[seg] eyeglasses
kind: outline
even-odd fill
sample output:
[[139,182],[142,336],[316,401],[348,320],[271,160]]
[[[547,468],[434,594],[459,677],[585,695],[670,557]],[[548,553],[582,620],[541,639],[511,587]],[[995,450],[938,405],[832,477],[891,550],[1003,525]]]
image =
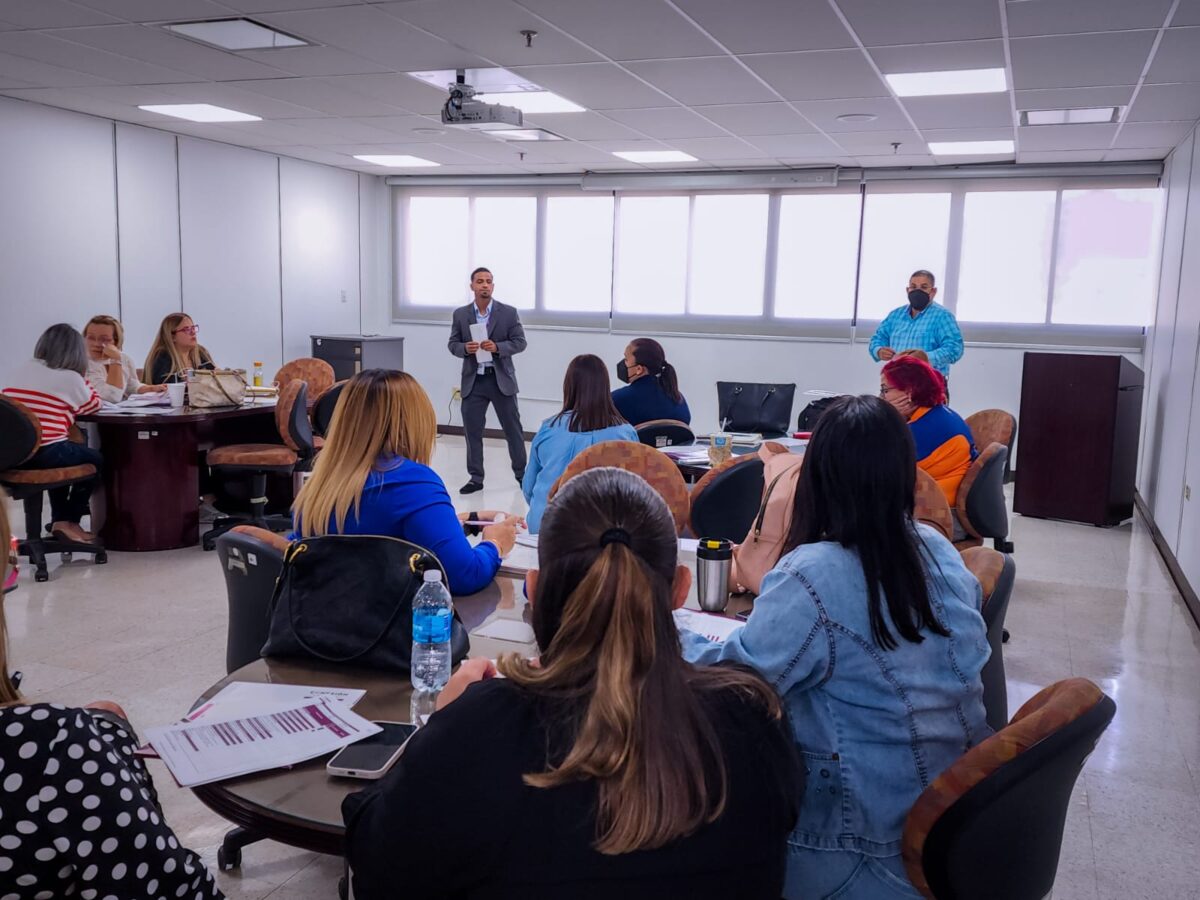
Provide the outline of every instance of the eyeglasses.
[[900,389],[887,385],[885,385],[880,387],[879,395],[881,398],[885,398],[889,392],[896,391]]
[[196,324],[192,324],[194,325],[177,328],[172,333],[185,333],[193,335],[197,334],[199,330],[199,326]]

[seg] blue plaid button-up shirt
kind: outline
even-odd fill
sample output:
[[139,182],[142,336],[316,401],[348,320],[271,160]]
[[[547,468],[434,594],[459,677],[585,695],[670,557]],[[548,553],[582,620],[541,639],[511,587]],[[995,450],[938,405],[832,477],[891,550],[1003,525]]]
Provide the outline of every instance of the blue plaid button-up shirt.
[[948,379],[949,367],[963,356],[963,340],[954,315],[940,304],[931,303],[914,317],[910,316],[910,306],[906,305],[894,309],[880,324],[869,344],[869,350],[873,359],[879,361],[879,350],[888,346],[897,352],[912,349],[920,349],[928,354],[930,365]]

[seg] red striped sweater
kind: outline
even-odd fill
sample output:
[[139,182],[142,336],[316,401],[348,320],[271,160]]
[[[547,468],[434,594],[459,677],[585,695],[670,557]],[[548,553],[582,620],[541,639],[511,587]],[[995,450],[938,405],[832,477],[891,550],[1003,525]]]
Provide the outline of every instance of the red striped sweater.
[[10,374],[11,386],[3,388],[3,393],[28,407],[39,419],[42,433],[42,446],[65,440],[77,416],[84,415],[97,411],[101,405],[101,400],[89,383],[80,375],[72,371],[48,368],[41,360],[29,360]]

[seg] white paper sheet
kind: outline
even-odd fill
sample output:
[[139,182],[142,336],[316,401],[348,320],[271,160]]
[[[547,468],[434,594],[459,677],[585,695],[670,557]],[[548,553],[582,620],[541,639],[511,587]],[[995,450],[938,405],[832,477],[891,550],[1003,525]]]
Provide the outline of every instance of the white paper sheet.
[[291,708],[309,703],[326,701],[352,707],[366,694],[365,690],[355,689],[270,683],[233,682],[184,718],[184,722],[192,722],[205,718],[213,721],[268,713],[283,708]]
[[740,620],[688,609],[676,609],[673,614],[678,628],[690,631],[716,642],[723,642],[743,627],[745,623]]
[[471,638],[482,637],[527,644],[536,640],[532,627],[523,621],[504,618],[496,618],[472,633]]
[[535,533],[522,532],[517,534],[515,539],[517,544],[522,546],[536,548],[538,545],[538,535]]
[[[470,325],[471,340],[481,344],[488,339],[486,323],[475,323]],[[493,358],[492,353],[481,348],[475,354],[477,362],[482,363],[492,362]]]

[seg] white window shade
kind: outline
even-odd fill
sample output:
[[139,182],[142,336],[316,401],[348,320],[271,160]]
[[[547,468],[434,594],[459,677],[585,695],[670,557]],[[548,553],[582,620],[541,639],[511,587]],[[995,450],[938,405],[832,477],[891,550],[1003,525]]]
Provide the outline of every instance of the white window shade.
[[684,315],[686,307],[686,288],[690,199],[684,196],[656,197],[623,197],[619,199],[616,285],[614,293],[614,312],[636,316],[655,315]]
[[695,197],[693,210],[688,311],[691,315],[754,317],[762,317],[768,218],[768,198],[766,194],[747,195],[708,195]]
[[858,319],[881,320],[893,309],[906,303],[906,287],[912,272],[923,269],[932,271],[940,284],[945,280],[951,196],[949,192],[911,193],[873,193],[868,191],[865,201],[858,298]]
[[959,282],[955,294],[957,303],[956,314],[960,321],[1010,323],[1041,323],[1045,321],[1053,244],[1056,192],[1049,191],[989,192],[968,192],[965,197]]
[[606,320],[612,301],[613,222],[614,204],[612,196],[594,197],[549,197],[546,202],[545,275],[543,305],[546,312],[602,313]]
[[471,269],[482,266],[491,270],[495,283],[495,298],[519,309],[533,309],[536,301],[537,200],[533,197],[479,197],[474,200],[473,237],[471,248],[471,265],[461,276],[465,282]]
[[774,296],[775,315],[782,318],[849,319],[853,316],[857,272],[861,201],[859,193],[829,195],[785,195],[780,199],[779,230]]
[[405,277],[403,295],[407,304],[416,307],[451,307],[465,304],[469,298],[469,270],[453,262],[455,255],[448,253],[448,247],[466,247],[469,239],[469,199],[465,197],[421,197],[409,197],[403,224],[406,243],[403,249]]

